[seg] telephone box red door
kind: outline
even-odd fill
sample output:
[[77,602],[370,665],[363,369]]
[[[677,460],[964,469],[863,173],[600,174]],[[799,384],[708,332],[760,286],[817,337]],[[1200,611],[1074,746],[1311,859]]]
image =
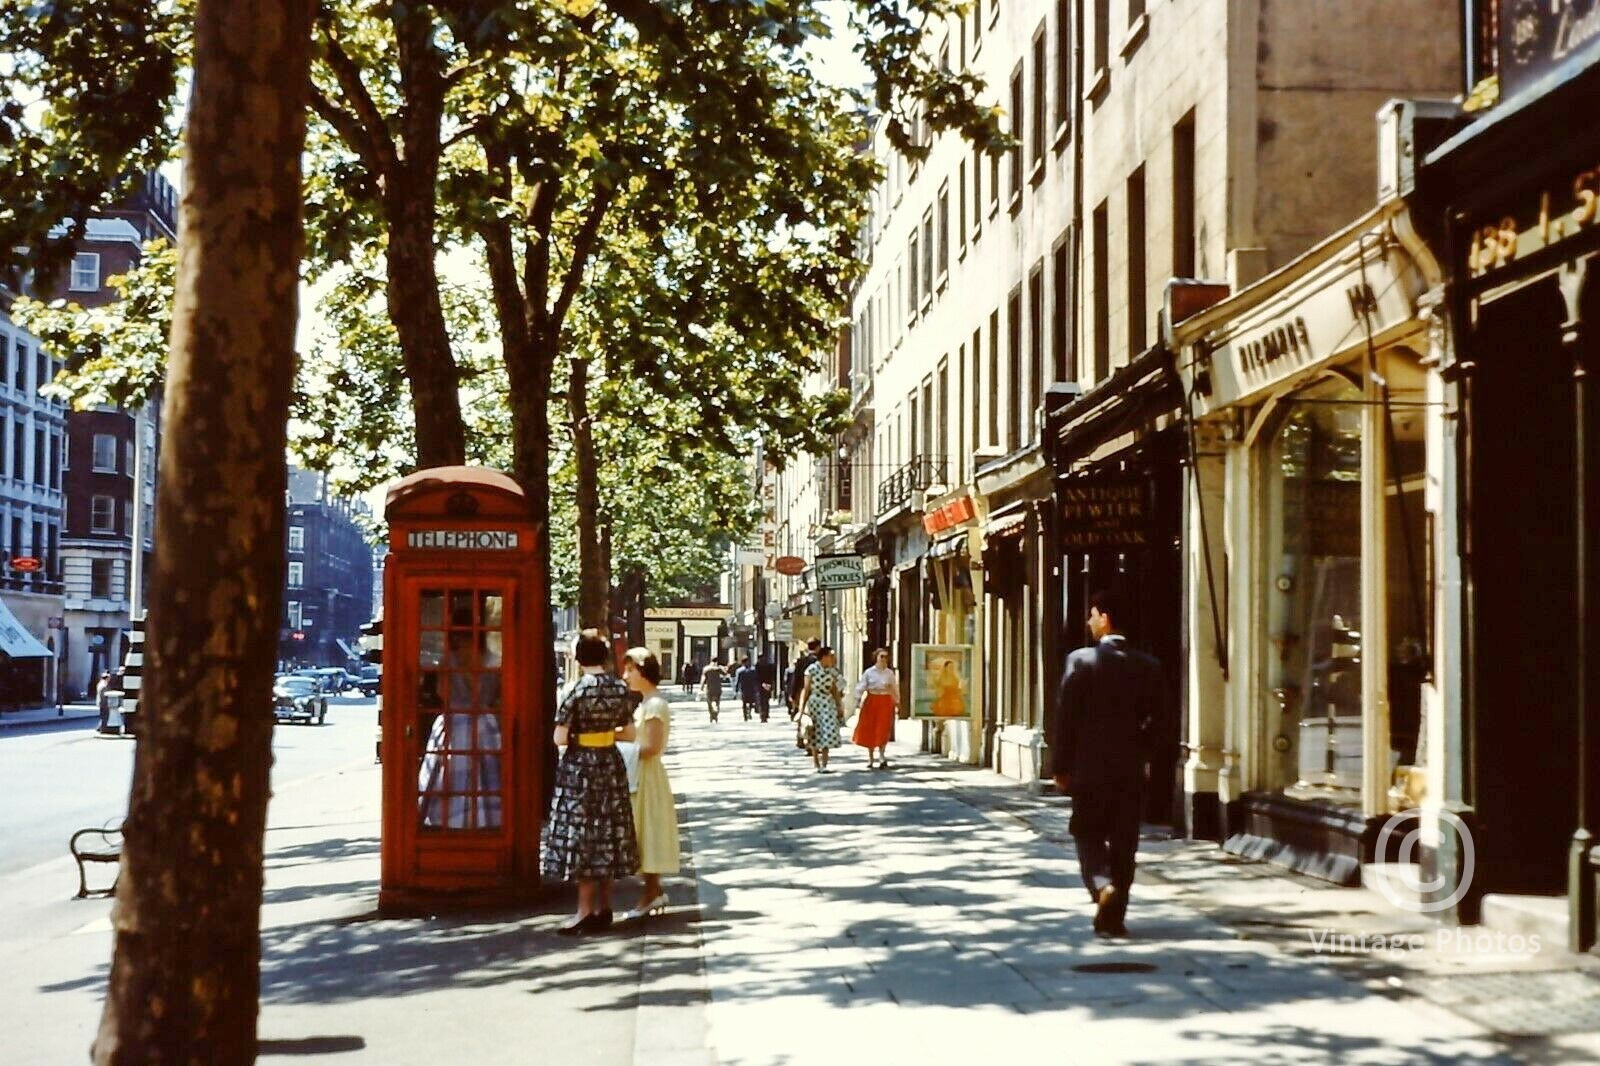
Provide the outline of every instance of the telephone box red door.
[[390,912],[501,902],[532,894],[538,884],[540,768],[538,739],[549,729],[541,711],[548,628],[541,611],[543,571],[538,565],[536,528],[528,521],[525,498],[512,479],[493,471],[457,466],[420,471],[392,488],[386,507],[391,549],[385,564],[385,645],[383,717],[384,797],[380,908]]

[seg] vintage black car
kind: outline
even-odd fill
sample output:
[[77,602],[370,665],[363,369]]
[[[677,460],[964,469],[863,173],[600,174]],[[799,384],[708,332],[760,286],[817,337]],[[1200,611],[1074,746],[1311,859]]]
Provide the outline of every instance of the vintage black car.
[[284,721],[325,724],[329,700],[320,691],[316,679],[297,675],[284,675],[274,681],[273,702],[275,716],[280,721]]

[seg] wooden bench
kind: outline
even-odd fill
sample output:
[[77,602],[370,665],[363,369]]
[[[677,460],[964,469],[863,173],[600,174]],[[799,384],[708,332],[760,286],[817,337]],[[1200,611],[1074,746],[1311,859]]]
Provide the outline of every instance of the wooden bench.
[[[69,842],[69,849],[77,864],[80,877],[80,888],[75,898],[82,899],[91,895],[86,878],[86,863],[120,863],[123,840],[123,820],[115,820],[97,828],[85,828],[74,833]],[[114,895],[117,882],[115,877],[110,887],[103,890],[97,890],[95,894]]]

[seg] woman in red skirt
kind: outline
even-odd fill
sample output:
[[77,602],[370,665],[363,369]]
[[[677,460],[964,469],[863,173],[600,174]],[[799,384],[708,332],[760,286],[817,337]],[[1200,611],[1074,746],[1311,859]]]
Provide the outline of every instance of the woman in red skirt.
[[886,747],[892,735],[893,721],[899,706],[899,685],[896,673],[890,666],[890,655],[886,649],[878,649],[874,654],[874,664],[863,673],[855,688],[856,703],[859,710],[852,738],[854,744],[868,749],[868,769],[888,769]]

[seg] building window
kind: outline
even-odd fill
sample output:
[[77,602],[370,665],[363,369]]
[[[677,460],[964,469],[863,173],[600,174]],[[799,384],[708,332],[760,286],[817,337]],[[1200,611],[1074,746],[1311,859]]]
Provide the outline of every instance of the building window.
[[304,563],[297,561],[290,561],[287,568],[287,582],[289,588],[297,589],[303,587],[304,571]]
[[1054,380],[1068,382],[1077,380],[1077,370],[1072,350],[1072,339],[1069,335],[1070,283],[1069,251],[1070,245],[1070,233],[1064,234],[1053,250],[1052,287],[1052,345]]
[[1145,175],[1143,165],[1129,176],[1126,187],[1127,203],[1127,262],[1128,352],[1130,358],[1143,351],[1147,343],[1146,292]]
[[1093,287],[1092,346],[1094,362],[1094,382],[1098,382],[1109,376],[1110,358],[1109,321],[1108,204],[1103,200],[1094,210],[1092,218],[1092,235],[1091,258]]
[[25,476],[25,465],[26,431],[25,420],[13,416],[12,452],[10,466],[10,475],[15,480],[23,480]]
[[47,480],[48,468],[48,448],[46,432],[43,428],[36,428],[34,435],[34,473],[33,482],[41,487],[46,487],[50,484]]
[[1032,112],[1030,116],[1031,164],[1041,168],[1045,153],[1047,101],[1046,40],[1046,25],[1041,22],[1033,40],[1032,63]]
[[1023,181],[1023,143],[1026,133],[1023,65],[1019,63],[1011,75],[1010,88],[1010,133],[1014,142],[1010,151],[1011,173],[1009,192],[1014,204],[1020,200]]
[[12,373],[12,384],[14,389],[24,393],[28,391],[28,384],[27,380],[29,359],[28,352],[19,339],[13,346]]
[[[964,417],[970,416],[971,431],[967,439],[973,451],[981,446],[982,422],[982,399],[983,393],[982,371],[981,322],[980,327],[974,330],[971,338],[970,357],[972,384],[970,395],[972,407],[964,413]],[[971,467],[975,470],[977,464],[973,462]]]
[[920,301],[919,296],[920,291],[919,278],[921,258],[919,246],[920,242],[920,231],[914,227],[908,240],[908,255],[909,269],[906,307],[907,319],[914,319]]
[[1109,61],[1110,0],[1094,0],[1092,54],[1092,68],[1097,74],[1107,68]]
[[70,275],[69,289],[76,292],[95,291],[100,288],[100,256],[96,253],[78,253],[73,258]]
[[935,259],[933,211],[931,207],[924,215],[922,223],[922,241],[923,263],[922,269],[923,285],[921,296],[925,306],[931,303],[935,277]]
[[972,212],[973,218],[972,227],[974,242],[981,234],[982,223],[983,163],[982,150],[975,147],[973,151],[972,166]]
[[956,201],[957,207],[956,229],[960,251],[964,253],[968,243],[967,220],[967,162],[963,158],[958,167],[958,177]]
[[90,596],[94,599],[109,599],[113,597],[113,560],[109,559],[96,558],[91,560],[91,585]]
[[976,55],[981,43],[983,27],[982,22],[982,15],[983,5],[982,0],[975,0],[972,5],[971,17],[972,21],[971,34],[973,45],[973,54]]
[[1001,180],[1001,154],[991,153],[989,157],[989,206],[991,215],[997,211],[999,203]]
[[1128,22],[1130,29],[1145,13],[1145,0],[1127,0],[1127,14]]
[[304,551],[304,537],[305,529],[301,526],[290,526],[288,532],[288,548],[292,551]]
[[286,605],[288,628],[292,630],[301,630],[302,612],[301,601],[289,600]]
[[93,439],[93,460],[92,469],[96,472],[117,472],[117,440],[114,435],[97,433]]
[[102,495],[94,495],[91,501],[91,531],[95,533],[115,533],[115,501],[113,497]]
[[947,283],[950,263],[950,230],[949,189],[947,184],[941,187],[938,198],[937,217],[937,248],[938,284],[941,288]]
[[1019,287],[1013,290],[1008,300],[1007,369],[1006,393],[1008,402],[1007,435],[1007,451],[1014,451],[1019,447],[1022,439],[1024,385],[1022,367],[1022,295]]
[[1174,127],[1173,138],[1174,149],[1172,186],[1173,206],[1173,276],[1181,278],[1196,278],[1195,189],[1195,116],[1192,110]]
[[1029,279],[1029,292],[1028,383],[1021,422],[1021,434],[1023,442],[1032,442],[1034,433],[1033,412],[1041,401],[1044,384],[1044,264],[1042,259],[1034,269]]
[[989,369],[988,386],[985,391],[988,403],[987,442],[991,447],[1000,445],[1000,424],[999,420],[1001,383],[1000,376],[1000,335],[999,310],[991,313],[989,320]]
[[1055,99],[1055,117],[1058,130],[1067,130],[1072,116],[1071,96],[1072,92],[1072,0],[1057,0],[1055,59],[1056,92]]
[[965,482],[966,428],[966,381],[967,349],[964,344],[959,346],[954,381],[955,395],[951,397],[949,418],[951,423],[953,451],[949,459],[949,474],[955,486]]

